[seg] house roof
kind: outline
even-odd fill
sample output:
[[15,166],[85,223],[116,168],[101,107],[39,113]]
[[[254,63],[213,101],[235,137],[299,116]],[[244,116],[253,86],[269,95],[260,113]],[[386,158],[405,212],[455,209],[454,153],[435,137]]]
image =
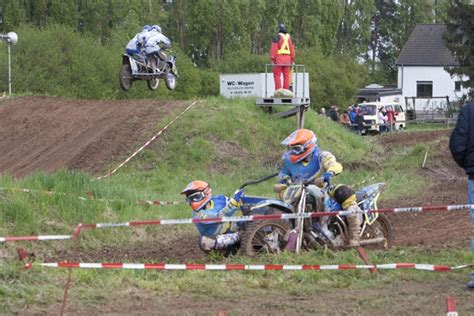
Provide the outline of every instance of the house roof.
[[450,50],[446,46],[443,39],[443,34],[447,29],[445,24],[417,24],[403,48],[396,62],[397,65],[412,66],[454,66],[458,64]]

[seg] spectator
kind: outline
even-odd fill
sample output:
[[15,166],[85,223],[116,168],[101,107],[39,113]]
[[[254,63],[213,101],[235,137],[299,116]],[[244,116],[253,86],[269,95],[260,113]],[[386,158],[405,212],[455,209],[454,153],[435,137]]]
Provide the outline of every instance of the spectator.
[[388,131],[394,131],[395,129],[395,124],[396,120],[395,115],[395,111],[394,111],[392,106],[388,106],[386,109],[386,114]]
[[338,122],[339,120],[339,115],[337,111],[338,111],[338,109],[336,105],[332,105],[328,113],[329,118],[335,122]]
[[344,111],[340,116],[340,123],[345,127],[350,128],[351,123],[349,115],[347,111]]
[[380,108],[379,106],[377,117],[378,118],[379,130],[380,133],[386,132],[387,128],[386,123],[387,125],[387,121],[386,112],[383,106],[381,106]]
[[324,107],[321,107],[319,115],[320,114],[322,116],[327,117],[326,110]]
[[363,115],[361,110],[358,107],[356,110],[356,119],[355,117],[356,130],[357,134],[361,135],[364,130],[365,124],[363,119]]
[[[463,168],[468,176],[468,182],[467,191],[469,204],[474,204],[474,101],[465,105],[460,112],[457,123],[450,137],[449,146],[453,158],[460,167]],[[472,271],[470,280],[467,285],[469,289],[474,290],[474,271]],[[474,227],[474,207],[470,209],[471,216],[471,220]],[[474,254],[474,238],[471,241],[471,250]]]
[[349,115],[351,123],[352,124],[356,124],[356,119],[358,106],[356,103],[354,106],[350,106],[348,109],[348,110],[350,109]]

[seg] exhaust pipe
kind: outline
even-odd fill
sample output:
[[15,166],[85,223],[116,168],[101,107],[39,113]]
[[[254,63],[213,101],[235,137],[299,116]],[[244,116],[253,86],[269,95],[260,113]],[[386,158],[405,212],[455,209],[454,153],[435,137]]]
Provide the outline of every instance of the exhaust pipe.
[[379,243],[386,242],[386,238],[382,237],[377,237],[379,238],[375,238],[366,240],[361,240],[360,243],[361,246],[364,245],[378,244]]

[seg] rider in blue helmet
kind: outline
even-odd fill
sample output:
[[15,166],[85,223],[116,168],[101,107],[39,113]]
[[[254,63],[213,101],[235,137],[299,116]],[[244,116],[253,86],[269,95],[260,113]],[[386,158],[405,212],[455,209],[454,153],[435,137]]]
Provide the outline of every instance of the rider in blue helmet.
[[150,27],[152,31],[157,31],[155,32],[161,33],[162,31],[160,26],[158,25],[154,25]]
[[150,32],[149,32],[145,42],[145,51],[148,62],[155,70],[158,70],[159,60],[155,56],[159,56],[157,57],[161,60],[165,60],[166,56],[161,51],[162,49],[160,45],[166,48],[171,47],[171,42],[168,37],[162,34],[160,25],[153,25]]
[[145,60],[145,56],[143,52],[145,44],[147,34],[150,32],[151,28],[149,25],[145,25],[142,30],[142,31],[136,34],[127,44],[125,49],[126,53],[134,57],[137,61],[142,62],[146,61]]

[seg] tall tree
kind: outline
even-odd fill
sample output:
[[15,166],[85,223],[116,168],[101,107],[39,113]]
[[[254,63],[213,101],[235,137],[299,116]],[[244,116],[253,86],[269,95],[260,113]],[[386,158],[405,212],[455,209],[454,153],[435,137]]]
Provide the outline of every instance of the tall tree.
[[453,53],[459,63],[459,66],[447,68],[446,70],[452,75],[457,75],[461,77],[465,76],[462,82],[462,86],[471,88],[471,98],[474,97],[474,5],[467,2],[469,1],[454,0],[448,12],[448,17],[449,21],[447,25],[447,31],[444,38],[448,47]]
[[367,51],[368,44],[371,38],[371,29],[370,27],[375,8],[373,0],[344,0],[343,9],[343,16],[338,28],[336,50],[337,53],[356,57],[359,57]]

